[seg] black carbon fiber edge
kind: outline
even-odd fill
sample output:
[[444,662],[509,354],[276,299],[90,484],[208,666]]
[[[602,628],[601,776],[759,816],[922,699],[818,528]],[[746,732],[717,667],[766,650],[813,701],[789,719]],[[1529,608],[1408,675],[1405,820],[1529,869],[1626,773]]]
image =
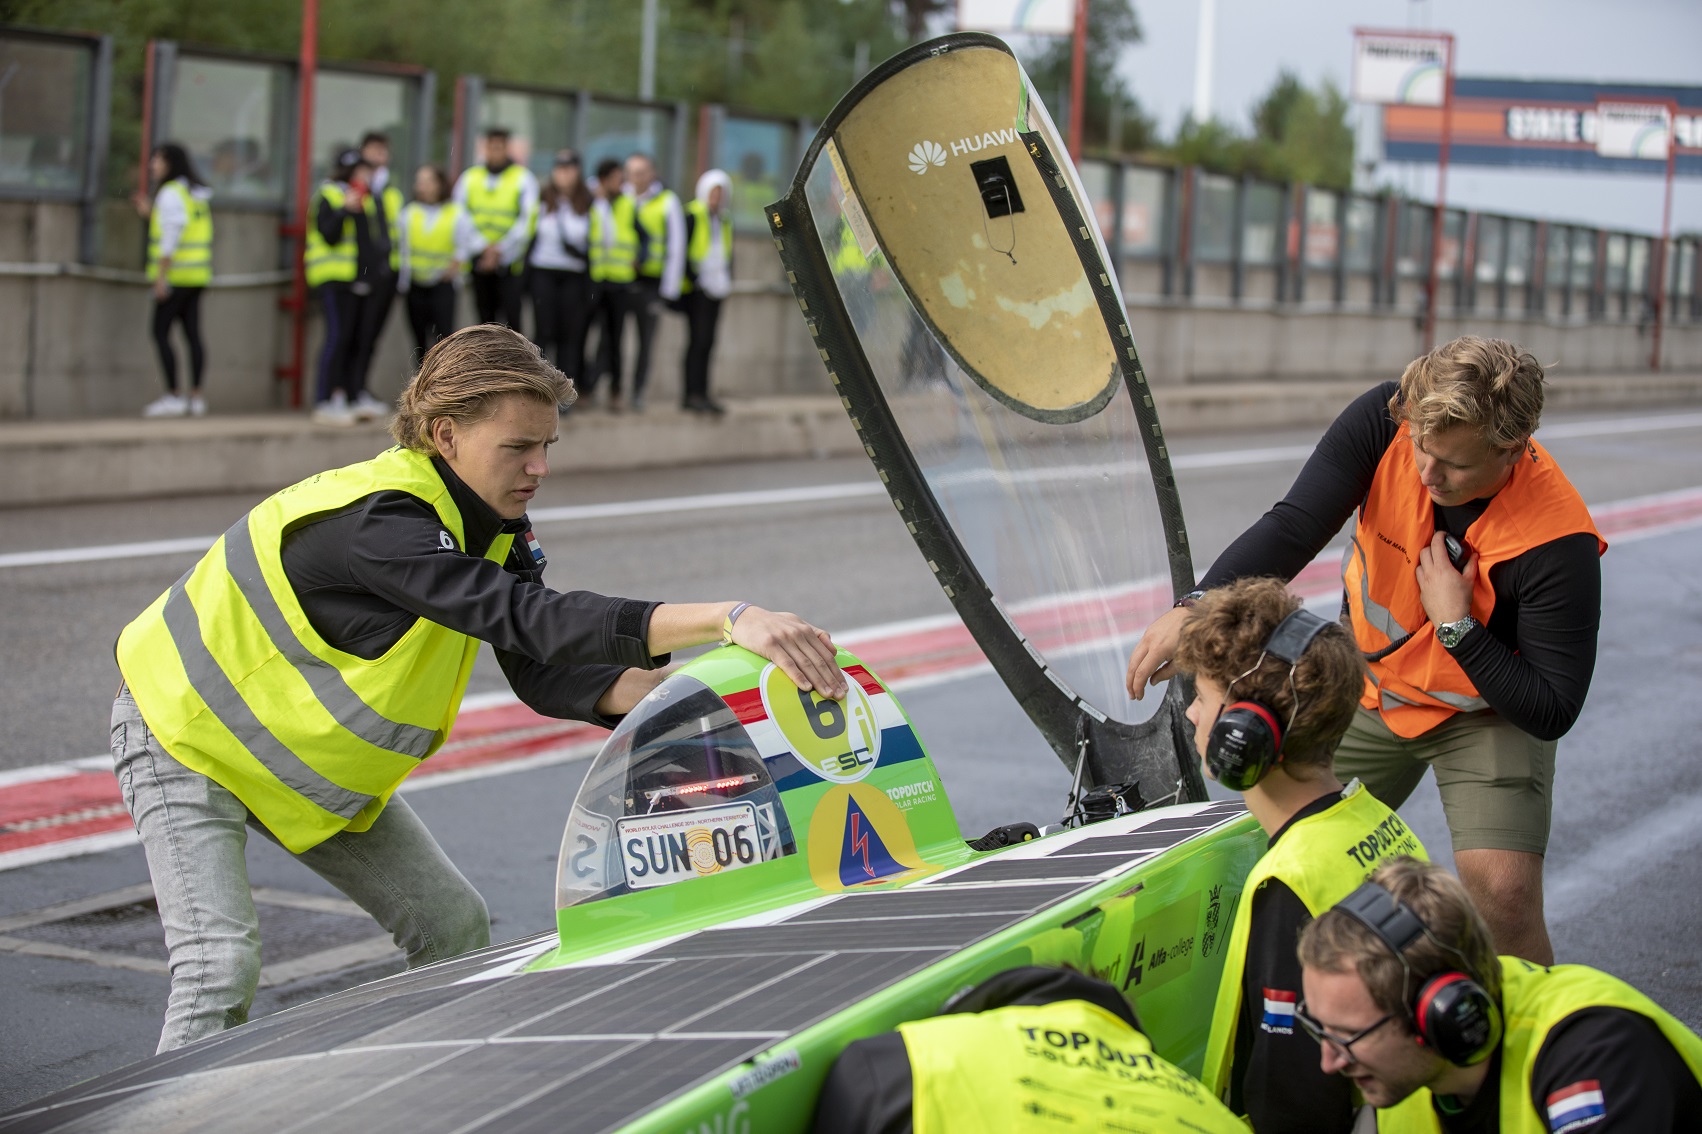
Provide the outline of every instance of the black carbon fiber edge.
[[[805,181],[822,149],[851,108],[885,78],[917,62],[953,49],[984,46],[1010,54],[1008,46],[992,36],[964,32],[916,46],[889,59],[869,74],[834,108],[806,152],[788,194],[766,210],[772,235],[809,332],[862,444],[931,571],[1000,677],[1068,770],[1085,757],[1084,783],[1136,783],[1148,804],[1207,799],[1184,710],[1193,693],[1187,682],[1173,680],[1157,715],[1136,726],[1108,718],[1084,701],[1038,657],[1007,620],[943,513],[903,436],[851,324],[807,207]],[[1157,417],[1131,344],[1128,359],[1120,361],[1153,470],[1177,595],[1192,587],[1193,579],[1180,505]],[[1107,324],[1114,336],[1129,337],[1125,320]],[[1138,374],[1142,397],[1135,397],[1129,373]],[[1115,291],[1109,288],[1111,308],[1116,308]],[[1072,202],[1069,215],[1081,219]]]

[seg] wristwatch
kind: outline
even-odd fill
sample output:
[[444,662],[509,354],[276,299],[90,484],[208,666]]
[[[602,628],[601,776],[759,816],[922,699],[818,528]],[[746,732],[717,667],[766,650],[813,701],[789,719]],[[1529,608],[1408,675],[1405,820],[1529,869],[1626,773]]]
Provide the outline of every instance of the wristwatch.
[[1475,618],[1468,614],[1459,620],[1439,625],[1436,629],[1436,636],[1445,649],[1453,649],[1460,643],[1468,632],[1479,624]]

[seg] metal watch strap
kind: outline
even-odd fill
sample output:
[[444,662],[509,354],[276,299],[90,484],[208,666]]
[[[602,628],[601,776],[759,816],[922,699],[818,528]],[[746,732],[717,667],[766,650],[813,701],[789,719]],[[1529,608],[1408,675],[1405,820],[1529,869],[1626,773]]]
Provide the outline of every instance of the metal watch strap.
[[1436,634],[1438,639],[1445,649],[1451,649],[1457,646],[1471,629],[1479,624],[1475,618],[1468,614],[1460,619],[1437,626]]

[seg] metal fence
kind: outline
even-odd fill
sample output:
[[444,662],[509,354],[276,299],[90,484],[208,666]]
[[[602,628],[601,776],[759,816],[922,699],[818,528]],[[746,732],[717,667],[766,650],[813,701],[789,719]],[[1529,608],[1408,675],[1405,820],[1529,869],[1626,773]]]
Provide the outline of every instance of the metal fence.
[[[1409,308],[1422,302],[1435,211],[1424,203],[1125,161],[1087,160],[1080,171],[1099,225],[1133,299]],[[451,173],[478,159],[481,132],[498,124],[512,131],[514,154],[544,178],[557,149],[577,148],[588,167],[641,150],[653,154],[664,181],[688,197],[704,168],[721,167],[732,176],[734,228],[753,236],[767,232],[762,208],[783,192],[814,129],[807,121],[680,103],[649,102],[464,75],[456,80],[454,120],[448,132]],[[1670,319],[1702,322],[1702,259],[1695,234],[1673,239],[1663,258],[1648,235],[1450,208],[1441,227],[1439,306],[1511,316],[1628,321],[1649,319],[1655,292],[1663,287]],[[185,145],[211,184],[217,208],[292,213],[299,94],[295,60],[156,42],[148,44],[143,142],[173,139]],[[111,38],[0,28],[0,199],[80,203],[83,260],[90,263],[108,144],[112,78]],[[436,79],[430,71],[404,66],[337,62],[318,67],[312,127],[310,184],[322,177],[334,146],[356,143],[367,130],[387,133],[399,177],[433,156]],[[1651,277],[1664,264],[1664,282]]]
[[[1125,283],[1150,282],[1136,293],[1184,300],[1207,294],[1242,303],[1404,307],[1422,303],[1434,218],[1433,206],[1382,195],[1368,195],[1219,175],[1196,169],[1087,159],[1080,169],[1105,241],[1125,271]],[[1638,321],[1652,318],[1657,237],[1535,219],[1449,208],[1443,217],[1438,306],[1500,315]],[[1702,322],[1702,238],[1689,234],[1670,241],[1665,259],[1667,309],[1672,319]],[[1201,287],[1206,271],[1222,277],[1224,286]],[[1142,265],[1157,270],[1137,274],[1128,270]]]

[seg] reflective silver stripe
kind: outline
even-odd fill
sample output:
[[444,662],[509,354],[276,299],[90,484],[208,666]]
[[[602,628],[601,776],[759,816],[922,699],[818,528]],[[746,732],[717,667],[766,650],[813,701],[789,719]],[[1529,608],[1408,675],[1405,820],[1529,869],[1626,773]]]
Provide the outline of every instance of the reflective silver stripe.
[[265,581],[245,516],[226,532],[224,538],[226,568],[275,647],[311,687],[317,699],[342,726],[373,746],[416,759],[423,759],[431,750],[439,735],[433,730],[390,720],[367,705],[351,687],[336,666],[309,651],[292,628]]
[[1450,692],[1425,690],[1426,695],[1462,711],[1478,711],[1489,707],[1486,701],[1480,697],[1468,696]]
[[197,613],[181,584],[170,589],[162,614],[192,687],[212,713],[262,765],[287,787],[338,817],[352,820],[374,797],[351,792],[334,784],[306,765],[260,722],[204,644]]
[[[1460,711],[1480,711],[1489,707],[1486,701],[1479,697],[1473,697],[1447,692],[1438,692],[1425,690],[1425,695],[1442,702]],[[1402,706],[1425,707],[1379,686],[1381,697],[1381,708],[1385,710]]]
[[[1356,534],[1354,535],[1348,556],[1357,556],[1360,562],[1360,579],[1359,594],[1361,610],[1372,627],[1382,633],[1391,641],[1411,633],[1393,615],[1389,609],[1371,599],[1369,591],[1369,572],[1364,553]],[[1343,575],[1345,583],[1349,559],[1344,557]]]

